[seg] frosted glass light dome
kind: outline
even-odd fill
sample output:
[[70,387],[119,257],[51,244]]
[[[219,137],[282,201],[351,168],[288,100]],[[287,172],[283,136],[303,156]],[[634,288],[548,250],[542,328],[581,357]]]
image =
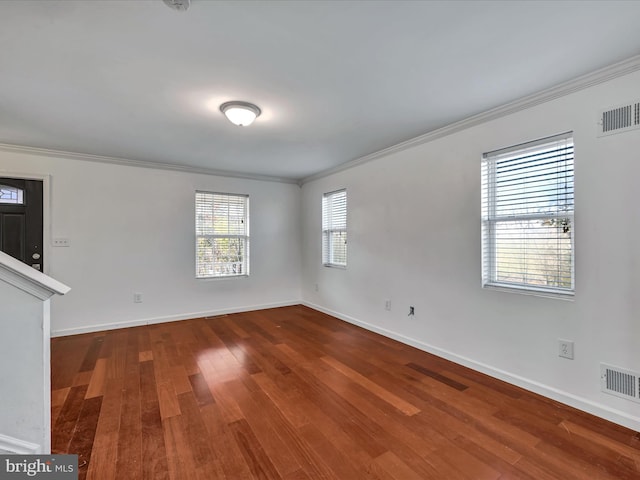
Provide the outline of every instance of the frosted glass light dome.
[[227,102],[221,105],[220,109],[225,115],[229,121],[238,126],[250,126],[256,118],[261,114],[261,110],[255,105],[247,102],[235,101]]

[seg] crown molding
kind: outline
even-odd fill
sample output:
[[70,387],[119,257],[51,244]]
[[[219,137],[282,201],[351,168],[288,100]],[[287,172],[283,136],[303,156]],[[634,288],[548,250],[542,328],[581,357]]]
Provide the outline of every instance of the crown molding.
[[635,56],[536,93],[431,131],[406,141],[349,161],[306,177],[295,179],[293,178],[253,174],[141,160],[137,160],[36,147],[0,143],[0,151],[23,153],[120,165],[164,170],[252,180],[294,184],[301,185],[354,167],[455,133],[541,104],[640,70],[640,55]]
[[300,186],[312,181],[343,171],[368,162],[377,159],[412,148],[478,125],[566,96],[573,93],[640,70],[640,55],[635,56],[541,91],[521,98],[517,100],[472,116],[395,145],[352,160],[334,167],[303,178],[297,182]]
[[18,145],[12,144],[0,143],[0,150],[2,151],[41,155],[60,158],[72,159],[128,166],[200,174],[263,181],[296,184],[300,183],[297,179],[283,177],[253,174],[248,174],[237,172],[204,168],[186,166],[182,165],[130,159],[59,150],[53,149]]

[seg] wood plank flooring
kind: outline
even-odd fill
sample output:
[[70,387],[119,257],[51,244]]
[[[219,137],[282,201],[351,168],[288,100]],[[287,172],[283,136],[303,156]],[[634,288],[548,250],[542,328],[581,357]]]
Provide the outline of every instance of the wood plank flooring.
[[54,453],[79,453],[80,478],[103,480],[120,479],[284,479],[399,480],[422,479],[454,480],[559,479],[640,479],[640,434],[613,424],[301,306],[236,314],[52,339],[52,446]]

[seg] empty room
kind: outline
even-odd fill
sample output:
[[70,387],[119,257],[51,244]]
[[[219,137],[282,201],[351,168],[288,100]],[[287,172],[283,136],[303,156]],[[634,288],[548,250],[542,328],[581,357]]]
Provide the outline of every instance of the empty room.
[[[377,480],[640,479],[640,214],[637,197],[640,166],[640,1],[420,1],[4,0],[0,8],[0,477],[43,478],[52,464],[71,479],[362,479]],[[42,472],[27,473],[28,465],[42,466]]]

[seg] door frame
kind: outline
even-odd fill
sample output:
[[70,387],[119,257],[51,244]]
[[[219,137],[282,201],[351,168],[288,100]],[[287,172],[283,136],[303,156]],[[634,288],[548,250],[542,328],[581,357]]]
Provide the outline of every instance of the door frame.
[[51,213],[52,209],[51,186],[51,175],[49,174],[10,172],[0,170],[0,178],[7,178],[43,181],[43,251],[46,261],[42,272],[49,275],[52,257],[51,253],[52,238],[51,233]]

